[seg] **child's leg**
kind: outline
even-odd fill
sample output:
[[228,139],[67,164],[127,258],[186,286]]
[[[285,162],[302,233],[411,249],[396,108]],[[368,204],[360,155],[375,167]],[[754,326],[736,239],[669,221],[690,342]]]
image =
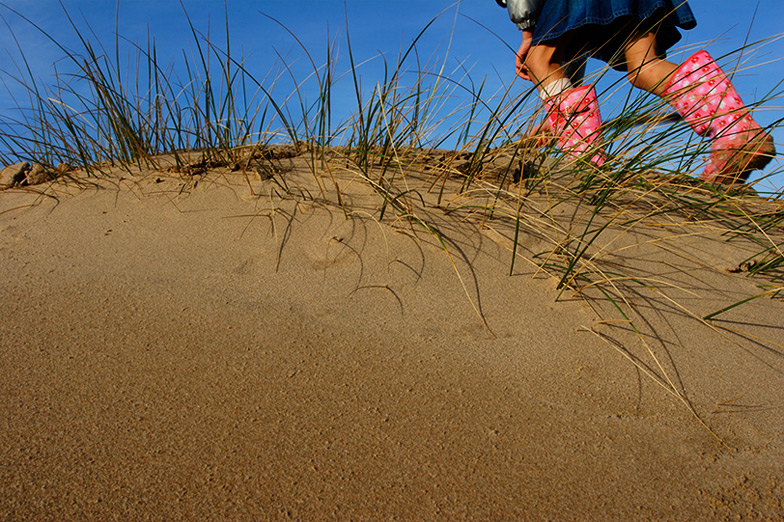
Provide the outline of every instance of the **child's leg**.
[[[536,46],[531,50],[533,58],[530,53],[526,63],[537,86],[541,99],[544,101],[582,83],[585,73],[586,57],[572,58],[563,51],[570,43],[569,37],[565,36],[553,42],[545,43]],[[552,125],[549,118],[545,118],[541,123],[531,130],[528,137],[537,148],[547,146],[554,138]]]
[[[531,47],[525,63],[540,94],[543,99],[560,92],[552,92],[554,89],[563,90],[569,86],[569,82],[566,70],[562,65],[565,45],[568,43],[562,38],[553,41],[540,43]],[[561,89],[555,86],[567,86]]]
[[656,37],[654,33],[648,33],[637,39],[628,45],[625,50],[626,67],[628,79],[634,86],[660,96],[663,95],[667,81],[677,69],[677,65],[660,58],[656,44]]
[[[544,101],[553,95],[557,95],[571,87],[566,70],[561,64],[563,57],[563,49],[568,42],[560,40],[545,42],[534,46],[530,49],[525,63],[537,88],[540,98]],[[527,137],[538,147],[546,146],[553,138],[553,130],[550,118],[545,117],[543,121],[533,129]]]
[[727,77],[706,51],[699,51],[679,66],[658,58],[655,35],[649,32],[629,45],[626,50],[627,69],[630,81],[636,86],[663,97],[673,106],[698,134],[712,139],[710,160],[702,176],[706,180],[732,184],[745,181],[752,170],[763,168],[775,154],[775,147],[771,136],[754,121]]
[[[537,133],[552,133],[560,149],[570,156],[583,157],[597,165],[601,165],[605,158],[601,145],[600,127],[601,119],[594,89],[590,86],[574,87],[568,77],[569,69],[563,66],[565,54],[568,50],[570,34],[568,33],[562,38],[533,46],[529,51],[525,64],[536,84],[547,111],[545,122],[537,128]],[[540,144],[544,141],[541,135],[537,137]]]
[[[574,35],[570,32],[558,38],[532,46],[526,58],[525,64],[543,100],[547,98],[582,82],[585,72],[585,56],[575,57],[569,53]],[[560,86],[565,86],[561,90]]]

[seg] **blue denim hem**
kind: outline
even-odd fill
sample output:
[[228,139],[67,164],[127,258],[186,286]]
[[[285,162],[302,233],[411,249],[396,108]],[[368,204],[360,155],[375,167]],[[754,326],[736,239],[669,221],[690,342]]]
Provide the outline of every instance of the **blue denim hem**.
[[[555,39],[571,31],[592,25],[597,28],[587,35],[589,41],[584,42],[590,47],[603,50],[593,55],[597,58],[607,62],[619,49],[607,48],[605,44],[618,39],[619,35],[608,31],[615,28],[607,27],[617,21],[627,18],[642,24],[658,25],[660,35],[659,42],[660,51],[664,53],[682,38],[678,28],[687,30],[696,26],[696,20],[687,3],[677,0],[679,6],[675,8],[671,0],[627,0],[628,7],[613,6],[611,0],[546,0],[534,30],[533,45]],[[579,11],[606,11],[607,15],[599,16],[590,13],[586,16],[579,17],[569,10]]]

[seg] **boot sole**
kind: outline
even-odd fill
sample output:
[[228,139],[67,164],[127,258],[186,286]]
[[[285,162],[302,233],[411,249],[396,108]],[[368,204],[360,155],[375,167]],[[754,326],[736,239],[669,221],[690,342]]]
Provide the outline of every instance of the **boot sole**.
[[723,151],[717,154],[729,156],[722,171],[715,177],[714,181],[728,185],[738,184],[746,182],[752,171],[763,169],[776,155],[775,143],[770,135],[764,131],[759,133],[743,147],[739,149]]

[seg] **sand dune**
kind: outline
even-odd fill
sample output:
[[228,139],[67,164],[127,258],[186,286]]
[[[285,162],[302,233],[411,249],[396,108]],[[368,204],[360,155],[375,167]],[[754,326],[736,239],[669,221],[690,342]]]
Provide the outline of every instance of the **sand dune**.
[[[526,198],[519,227],[514,220],[520,186],[503,185],[508,194],[497,198],[498,180],[490,175],[461,193],[461,179],[432,176],[439,168],[458,172],[466,160],[430,152],[405,159],[397,184],[412,191],[398,201],[417,221],[386,207],[371,186],[334,157],[313,176],[310,157],[278,157],[269,176],[210,166],[186,176],[165,169],[76,178],[0,193],[1,318],[0,386],[0,520],[782,520],[784,500],[784,302],[763,296],[705,321],[704,316],[760,292],[761,281],[746,276],[743,263],[760,245],[742,238],[729,242],[721,222],[676,212],[657,214],[655,196],[616,204],[639,222],[612,219],[612,212],[593,218],[609,225],[585,257],[610,281],[601,286],[578,280],[558,298],[559,252],[550,253],[560,234],[591,219],[584,206],[567,200],[552,209],[556,182]],[[733,205],[780,210],[780,204],[746,196]],[[601,290],[615,295],[630,324]],[[516,235],[516,261],[509,275]]]

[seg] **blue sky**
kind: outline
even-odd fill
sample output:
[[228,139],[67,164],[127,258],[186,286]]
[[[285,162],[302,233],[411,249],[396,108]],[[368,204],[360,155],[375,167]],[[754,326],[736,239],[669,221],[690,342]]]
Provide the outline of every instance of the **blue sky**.
[[[422,62],[432,57],[439,65],[449,49],[446,65],[449,72],[461,65],[469,70],[475,82],[486,76],[490,86],[508,85],[514,78],[514,50],[519,44],[519,32],[493,0],[464,0],[458,4],[447,1],[425,0],[347,0],[348,25],[356,61],[372,60],[360,70],[365,83],[380,81],[381,63],[379,53],[394,62],[400,49],[411,41],[434,16],[444,12],[428,31],[418,47]],[[228,17],[233,55],[241,49],[250,70],[258,70],[260,75],[277,61],[276,51],[288,58],[296,75],[308,75],[309,65],[288,34],[258,12],[264,12],[276,18],[298,36],[317,62],[324,61],[327,39],[338,37],[340,55],[345,57],[345,17],[343,0],[228,0]],[[781,22],[784,18],[784,0],[690,0],[690,4],[698,21],[698,28],[685,33],[678,46],[692,51],[704,46],[717,57],[743,46],[746,40],[755,41],[773,37],[774,41],[757,47],[746,57],[751,66],[735,75],[735,83],[746,103],[752,103],[772,90],[783,91],[784,86],[775,87],[784,80],[784,40],[775,40],[782,32]],[[176,58],[184,49],[192,51],[192,40],[182,8],[177,0],[119,0],[120,34],[130,41],[145,42],[148,31],[155,39],[159,56]],[[53,75],[53,63],[63,56],[58,48],[5,7],[0,6],[0,14],[21,44],[35,75],[45,81]],[[78,48],[78,43],[57,0],[0,0],[3,5],[21,12],[67,47]],[[114,0],[63,0],[63,5],[83,29],[88,24],[110,51],[114,43],[116,4]],[[225,41],[224,2],[216,0],[182,0],[195,26],[216,41]],[[3,28],[0,32],[0,70],[7,85],[14,86],[8,75],[15,70],[18,56],[10,33]],[[783,101],[777,99],[767,102],[762,110],[755,111],[755,118],[765,126],[784,117]],[[611,117],[618,103],[613,97],[602,101],[602,110],[606,118]],[[11,100],[0,85],[0,112],[11,109]],[[784,132],[780,129],[774,134],[779,150],[784,150]],[[619,73],[609,72],[602,81],[608,84],[623,77]],[[784,175],[776,175],[771,181],[779,190],[784,186]],[[782,170],[782,160],[775,160],[765,172]],[[351,82],[346,82],[345,108],[349,111]],[[517,80],[511,88],[522,92],[531,86]],[[684,58],[684,51],[677,50],[669,55],[674,62]],[[594,69],[601,67],[601,63],[592,60]]]

